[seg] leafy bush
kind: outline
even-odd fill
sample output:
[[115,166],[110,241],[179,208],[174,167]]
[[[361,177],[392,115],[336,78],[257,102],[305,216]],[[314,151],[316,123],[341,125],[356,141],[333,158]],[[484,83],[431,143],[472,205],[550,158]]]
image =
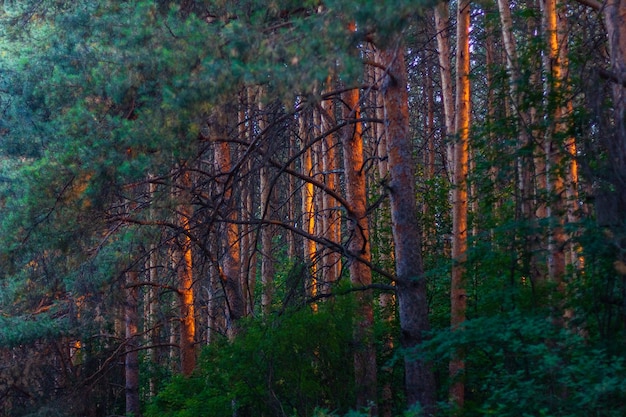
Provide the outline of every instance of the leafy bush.
[[171,417],[232,416],[234,408],[240,410],[242,415],[307,416],[319,415],[321,409],[331,409],[345,414],[354,403],[353,387],[352,336],[352,309],[348,300],[320,304],[317,314],[306,308],[276,316],[266,320],[252,320],[246,324],[242,334],[233,342],[224,341],[207,346],[202,353],[198,372],[190,378],[175,377],[147,408],[146,417]]
[[460,348],[467,354],[466,385],[468,389],[465,415],[470,416],[492,415],[501,417],[536,416],[626,416],[626,364],[624,358],[611,355],[601,348],[595,347],[589,339],[543,315],[521,312],[517,310],[490,317],[477,318],[467,322],[461,331],[441,332],[428,342],[428,350],[432,357],[445,363],[450,352]]

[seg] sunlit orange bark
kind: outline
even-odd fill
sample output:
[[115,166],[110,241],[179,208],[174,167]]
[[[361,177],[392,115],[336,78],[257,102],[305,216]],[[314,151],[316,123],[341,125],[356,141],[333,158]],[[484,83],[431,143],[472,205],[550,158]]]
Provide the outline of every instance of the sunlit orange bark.
[[[309,182],[305,182],[302,186],[302,206],[303,228],[308,234],[315,235],[315,226],[314,185]],[[309,263],[309,269],[311,278],[311,282],[307,284],[308,295],[312,297],[316,296],[318,292],[316,257],[317,248],[316,242],[305,238],[303,241],[303,255],[306,262]],[[302,144],[304,150],[302,158],[302,170],[305,175],[313,176],[313,159],[312,150],[308,143],[309,134],[305,116],[301,114],[299,120],[299,134]]]
[[[178,278],[178,290],[180,301],[181,316],[180,337],[180,348],[181,368],[183,375],[190,375],[195,368],[196,364],[195,333],[195,320],[194,291],[193,287],[194,279],[193,274],[190,220],[192,213],[192,209],[188,201],[182,201],[177,210],[179,224],[183,233],[178,237],[178,243],[176,263]],[[179,186],[181,190],[181,196],[186,196],[191,187],[191,180],[189,172],[183,166],[179,182]]]
[[562,91],[563,69],[561,59],[558,31],[557,0],[543,0],[541,4],[544,30],[546,41],[546,52],[544,63],[548,79],[548,86],[547,93],[550,107],[554,109],[550,115],[552,122],[547,134],[545,143],[547,190],[549,199],[546,214],[550,221],[550,233],[548,245],[548,270],[550,279],[557,283],[561,283],[565,272],[565,249],[567,238],[564,229],[564,213],[565,205],[563,198],[565,194],[565,179],[562,173],[563,155],[559,135],[563,133],[564,126],[561,120],[563,113],[563,108],[560,104]]

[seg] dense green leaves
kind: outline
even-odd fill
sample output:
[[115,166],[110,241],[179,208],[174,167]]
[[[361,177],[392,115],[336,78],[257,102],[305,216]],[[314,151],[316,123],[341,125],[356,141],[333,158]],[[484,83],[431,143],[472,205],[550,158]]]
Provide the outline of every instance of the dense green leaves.
[[316,409],[329,408],[346,413],[353,403],[352,361],[351,350],[357,347],[351,346],[352,319],[349,303],[343,302],[323,304],[315,314],[307,306],[301,310],[250,322],[245,328],[244,333],[234,342],[216,343],[205,348],[199,371],[192,378],[176,378],[162,391],[148,408],[147,415],[175,417],[190,416],[231,416],[235,409],[252,416],[271,415],[286,415],[313,416]]

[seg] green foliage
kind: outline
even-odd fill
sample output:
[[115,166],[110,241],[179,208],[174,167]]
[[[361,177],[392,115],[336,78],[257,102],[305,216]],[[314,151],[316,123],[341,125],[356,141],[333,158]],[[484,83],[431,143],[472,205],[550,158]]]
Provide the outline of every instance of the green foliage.
[[232,342],[217,343],[204,348],[199,371],[191,378],[175,377],[149,406],[146,415],[150,417],[215,416],[231,416],[234,408],[247,410],[251,416],[272,415],[287,415],[308,416],[319,415],[315,410],[321,407],[346,413],[353,403],[352,351],[351,346],[352,329],[351,308],[345,299],[336,302],[320,304],[317,314],[307,308],[289,312],[263,320],[253,320],[248,323],[240,336]]
[[510,312],[470,320],[458,331],[453,332],[445,331],[439,332],[425,345],[425,349],[435,362],[447,363],[450,353],[462,348],[467,358],[466,382],[468,389],[467,407],[463,415],[472,416],[492,415],[503,416],[589,416],[620,416],[625,412],[626,388],[626,363],[623,356],[616,356],[599,347],[575,330],[564,327],[540,312],[514,310]]

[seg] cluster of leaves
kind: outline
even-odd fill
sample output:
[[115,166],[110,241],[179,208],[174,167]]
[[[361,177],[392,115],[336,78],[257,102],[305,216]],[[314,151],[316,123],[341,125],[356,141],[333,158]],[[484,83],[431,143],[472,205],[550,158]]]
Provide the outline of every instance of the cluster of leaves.
[[351,344],[352,332],[352,309],[348,297],[336,302],[320,304],[316,314],[308,307],[264,319],[251,320],[245,326],[242,334],[232,342],[225,341],[204,347],[198,372],[190,378],[176,377],[163,389],[149,406],[146,413],[147,417],[222,416],[231,416],[235,410],[246,410],[246,415],[313,416],[318,409],[331,409],[346,413],[353,404],[354,397],[352,352],[356,347]]
[[536,312],[514,310],[508,313],[473,319],[467,322],[460,331],[452,332],[442,331],[429,341],[425,348],[435,361],[445,360],[451,352],[461,349],[465,352],[468,365],[466,380],[468,388],[468,404],[464,415],[473,416],[491,415],[506,416],[586,416],[590,415],[607,416],[617,416],[625,414],[626,364],[623,356],[611,354],[607,349],[591,341],[579,332],[566,328]]

